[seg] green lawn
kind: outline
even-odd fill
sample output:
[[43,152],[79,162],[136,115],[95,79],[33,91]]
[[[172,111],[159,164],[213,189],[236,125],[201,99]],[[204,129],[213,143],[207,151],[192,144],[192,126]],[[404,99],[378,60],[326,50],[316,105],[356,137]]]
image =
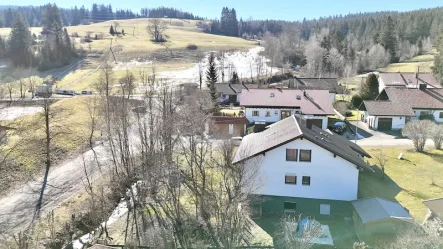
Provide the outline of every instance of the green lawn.
[[379,70],[382,72],[398,72],[396,71],[405,72],[416,72],[419,66],[420,68],[420,72],[431,72],[431,68],[433,64],[434,55],[432,54],[425,54],[427,55],[422,55],[414,57],[406,61],[403,61],[399,63],[394,63],[390,64],[386,67]]
[[[359,198],[376,196],[390,200],[396,200],[408,209],[417,222],[422,222],[428,209],[422,203],[423,200],[434,198],[443,197],[443,151],[435,150],[428,150],[424,153],[418,153],[411,147],[386,147],[382,149],[389,159],[385,167],[386,175],[384,181],[381,177],[381,171],[379,167],[374,167],[375,173],[364,172],[360,174],[359,185]],[[365,148],[370,154],[374,154],[375,147]],[[399,153],[403,153],[404,160],[397,160]],[[377,164],[376,160],[371,159],[370,164]]]

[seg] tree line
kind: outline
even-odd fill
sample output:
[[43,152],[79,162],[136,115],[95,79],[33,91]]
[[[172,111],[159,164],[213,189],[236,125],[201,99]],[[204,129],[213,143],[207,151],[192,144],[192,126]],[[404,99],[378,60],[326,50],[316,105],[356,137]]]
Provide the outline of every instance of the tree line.
[[192,14],[192,13],[173,8],[165,7],[160,7],[156,8],[142,8],[140,11],[140,17],[159,18],[167,17],[170,18],[186,19],[193,20],[202,20],[205,18]]
[[9,58],[14,67],[36,67],[40,70],[44,70],[69,64],[72,58],[78,56],[75,47],[66,29],[63,24],[59,8],[54,4],[49,4],[44,6],[41,24],[42,24],[42,31],[38,39],[36,35],[31,33],[27,21],[20,13],[16,13],[13,19],[13,23],[11,29],[8,39],[0,38],[0,57]]

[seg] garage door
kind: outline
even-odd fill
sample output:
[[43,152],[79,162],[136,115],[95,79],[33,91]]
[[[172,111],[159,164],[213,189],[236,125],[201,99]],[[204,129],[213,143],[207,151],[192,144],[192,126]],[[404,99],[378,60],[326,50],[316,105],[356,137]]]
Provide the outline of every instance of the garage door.
[[313,125],[318,127],[318,128],[322,129],[322,119],[307,119],[307,126],[310,130],[311,129]]
[[378,121],[378,130],[391,130],[392,128],[392,118],[379,118]]

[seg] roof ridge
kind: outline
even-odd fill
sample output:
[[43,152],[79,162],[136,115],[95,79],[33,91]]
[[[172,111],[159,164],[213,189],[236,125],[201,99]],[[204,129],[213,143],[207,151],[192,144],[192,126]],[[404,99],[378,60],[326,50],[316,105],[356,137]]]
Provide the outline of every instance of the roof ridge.
[[299,124],[298,123],[297,119],[296,119],[295,115],[292,115],[292,116],[297,127],[301,135],[302,134],[303,135],[304,134],[301,129]]
[[388,217],[392,217],[391,216],[386,210],[382,204],[381,204],[379,200],[381,200],[388,201],[383,199],[382,199],[378,197],[375,197],[375,198],[377,202],[382,208],[384,212],[385,212]]

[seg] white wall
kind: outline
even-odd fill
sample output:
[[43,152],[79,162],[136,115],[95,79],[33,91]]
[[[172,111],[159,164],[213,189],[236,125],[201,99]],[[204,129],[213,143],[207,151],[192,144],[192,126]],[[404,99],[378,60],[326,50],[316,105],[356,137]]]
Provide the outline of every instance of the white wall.
[[[358,183],[358,170],[355,165],[338,156],[334,158],[333,153],[326,150],[305,139],[298,139],[267,152],[261,156],[260,169],[262,176],[267,177],[263,181],[262,187],[252,192],[256,194],[280,196],[297,197],[319,199],[340,200],[349,201],[357,199]],[[311,162],[298,162],[286,161],[286,148],[291,149],[311,149]],[[297,185],[285,184],[285,175],[297,175]],[[302,176],[311,176],[310,186],[302,185]]]
[[[245,117],[251,122],[259,121],[272,122],[276,122],[281,120],[281,110],[291,110],[291,115],[297,114],[296,113],[296,111],[300,111],[300,109],[283,109],[263,108],[245,108]],[[321,119],[322,121],[322,129],[327,129],[328,121],[328,117],[326,116],[303,115],[302,115],[304,117],[308,119]],[[252,116],[253,111],[259,111],[259,116]],[[266,112],[270,111],[270,116],[266,118]]]
[[330,98],[332,102],[335,102],[336,97],[336,93],[329,93]]
[[367,116],[368,120],[368,123],[372,129],[377,130],[378,128],[378,122],[379,118],[392,118],[392,125],[391,129],[394,130],[403,129],[405,125],[405,117],[393,116]]
[[433,114],[434,118],[436,122],[443,123],[443,118],[439,118],[440,112],[443,112],[443,110],[435,110],[419,109],[413,109],[415,113],[416,114],[415,119],[418,119],[421,113],[421,111],[429,111],[429,113]]
[[[281,118],[281,111],[280,109],[268,108],[245,108],[245,117],[251,122],[259,121],[272,122],[276,122],[280,120]],[[253,111],[259,111],[259,116],[252,116]],[[299,109],[282,109],[285,110],[291,110],[291,113],[294,114],[296,110],[301,110]],[[265,116],[267,111],[271,112],[269,118]]]
[[382,79],[381,78],[381,77],[378,78],[379,86],[379,93],[381,93],[385,87],[385,85]]

